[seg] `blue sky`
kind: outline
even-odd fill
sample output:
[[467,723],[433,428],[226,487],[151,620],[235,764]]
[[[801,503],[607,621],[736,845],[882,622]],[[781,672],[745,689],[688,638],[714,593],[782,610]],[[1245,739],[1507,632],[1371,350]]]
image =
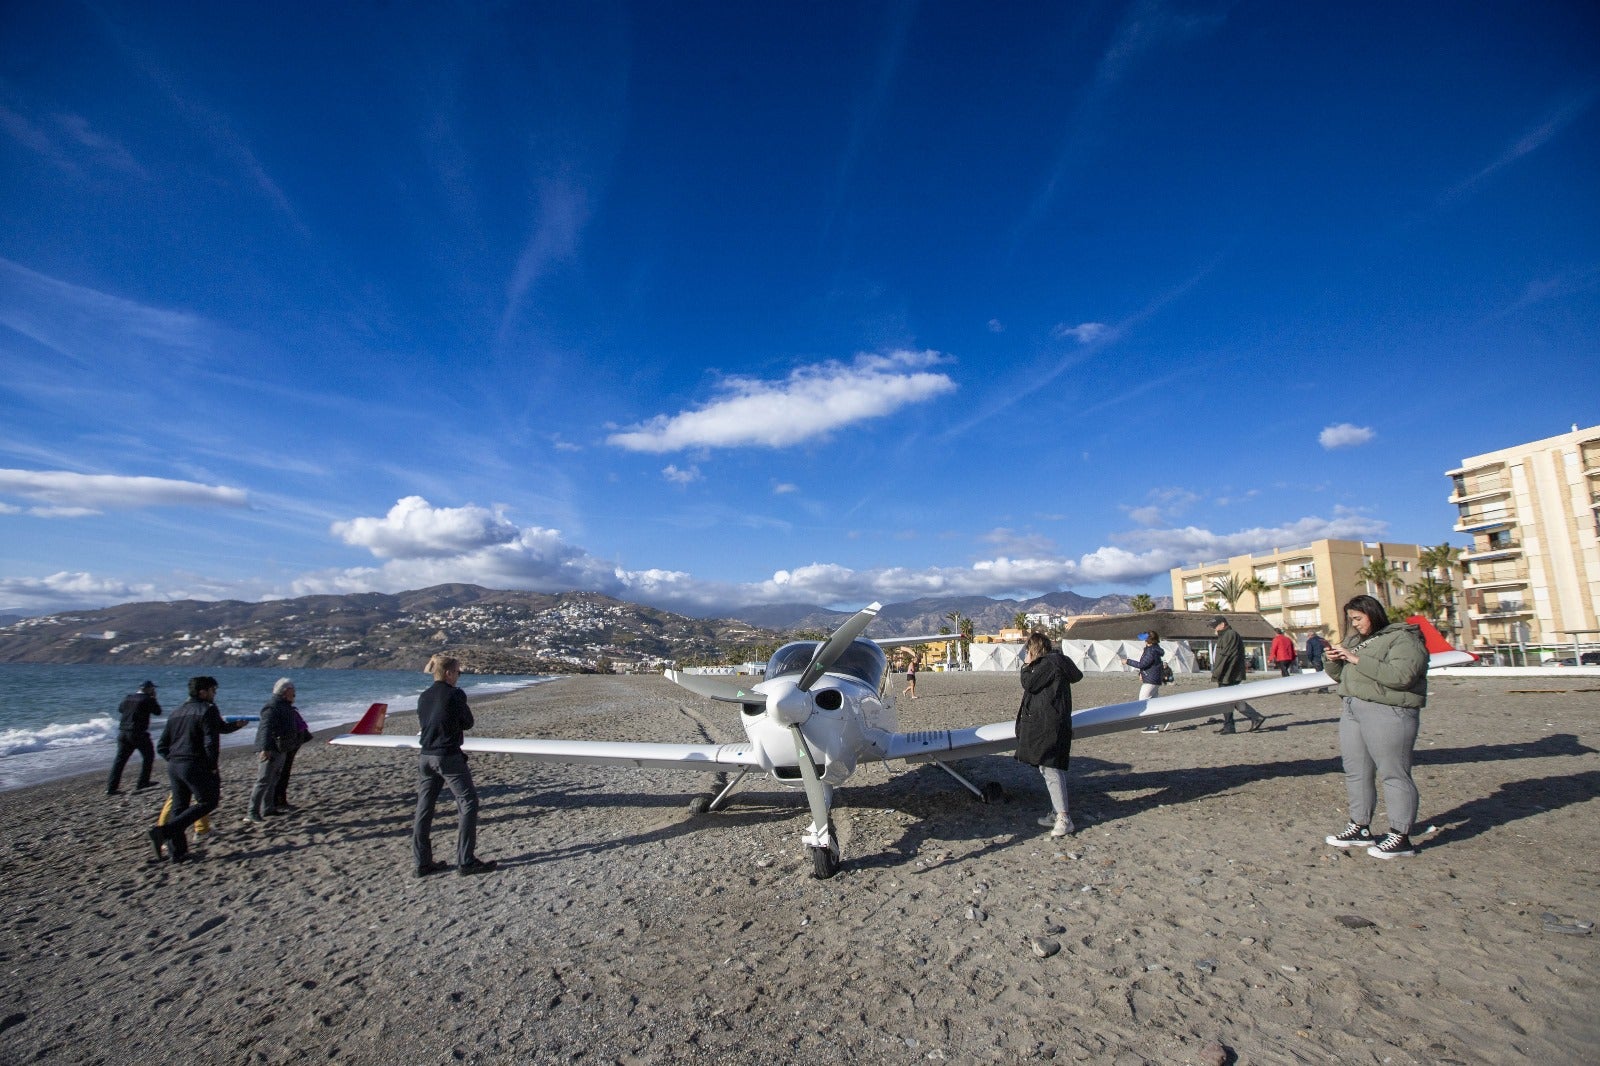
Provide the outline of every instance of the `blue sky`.
[[583,588],[700,614],[747,603],[799,601],[845,607],[933,594],[1167,593],[1169,566],[1332,536],[1428,543],[1454,539],[1445,472],[1466,457],[1600,422],[1600,10],[1590,3],[1315,5],[1267,3],[767,4],[144,4],[22,1],[0,11],[0,607],[45,611],[166,597],[243,598],[413,588],[450,580],[546,591]]

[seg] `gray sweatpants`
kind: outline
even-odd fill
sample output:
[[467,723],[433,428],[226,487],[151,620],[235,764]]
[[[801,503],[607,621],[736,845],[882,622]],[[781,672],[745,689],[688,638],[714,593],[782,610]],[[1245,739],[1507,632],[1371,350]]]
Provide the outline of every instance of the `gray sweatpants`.
[[1041,766],[1039,769],[1044,779],[1054,812],[1058,815],[1069,815],[1067,776],[1067,772],[1058,768]]
[[1376,809],[1376,783],[1382,781],[1389,831],[1410,834],[1418,811],[1419,795],[1411,775],[1413,750],[1419,726],[1420,710],[1382,705],[1346,696],[1344,700],[1339,732],[1351,823],[1369,825]]

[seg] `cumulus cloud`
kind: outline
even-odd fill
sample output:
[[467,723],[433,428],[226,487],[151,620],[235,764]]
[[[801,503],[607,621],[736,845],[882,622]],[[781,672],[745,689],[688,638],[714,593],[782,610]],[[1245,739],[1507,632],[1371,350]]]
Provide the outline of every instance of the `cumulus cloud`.
[[845,426],[891,414],[905,406],[926,401],[957,388],[947,375],[926,369],[944,360],[936,351],[897,351],[882,355],[861,354],[850,364],[832,362],[796,368],[784,381],[769,381],[731,376],[720,384],[724,396],[694,410],[656,417],[633,429],[611,434],[607,443],[632,451],[662,453],[693,448],[786,447],[823,437]]
[[515,525],[497,513],[471,505],[458,508],[436,508],[419,495],[401,498],[382,518],[364,517],[332,523],[331,532],[347,544],[366,548],[381,558],[410,559],[438,559],[513,541],[520,534]]
[[[135,509],[155,507],[246,507],[249,502],[247,494],[241,489],[156,477],[82,474],[64,471],[35,471],[0,468],[0,493],[38,502],[26,512],[41,517],[77,517],[99,513],[104,509]],[[7,504],[6,509],[15,514],[20,508]]]
[[1114,334],[1112,328],[1101,322],[1086,322],[1071,327],[1063,323],[1052,328],[1052,336],[1058,339],[1072,339],[1081,344],[1089,344],[1099,340],[1110,339]]
[[1375,431],[1371,428],[1358,426],[1348,423],[1338,423],[1324,428],[1319,435],[1319,442],[1324,449],[1329,450],[1359,446],[1367,443],[1375,437]]
[[772,491],[774,495],[782,495],[795,493],[799,491],[799,487],[793,483],[783,482],[773,483]]
[[999,319],[989,319],[987,325],[989,332],[998,334],[1004,332],[1005,328],[1004,324]]
[[697,466],[692,464],[685,468],[681,469],[674,464],[670,464],[661,470],[663,477],[668,481],[678,485],[686,485],[702,479],[703,475]]

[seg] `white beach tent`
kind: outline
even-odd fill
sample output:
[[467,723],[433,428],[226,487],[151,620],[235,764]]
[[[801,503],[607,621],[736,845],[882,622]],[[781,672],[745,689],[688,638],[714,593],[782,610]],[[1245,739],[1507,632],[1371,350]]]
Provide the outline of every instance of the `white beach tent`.
[[[1076,662],[1085,673],[1115,673],[1136,674],[1134,670],[1122,662],[1121,654],[1135,661],[1143,654],[1144,643],[1136,640],[1065,640],[1060,643],[1061,650]],[[974,643],[969,646],[972,671],[1015,671],[1021,668],[1025,645],[1018,643]],[[1162,643],[1165,664],[1171,667],[1175,674],[1195,672],[1197,668],[1194,654],[1186,642]]]

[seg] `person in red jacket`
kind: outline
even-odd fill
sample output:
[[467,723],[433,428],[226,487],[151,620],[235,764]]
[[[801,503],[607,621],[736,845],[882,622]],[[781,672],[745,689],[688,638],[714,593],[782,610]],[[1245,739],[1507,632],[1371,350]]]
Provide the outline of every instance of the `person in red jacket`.
[[1275,636],[1270,644],[1268,657],[1270,662],[1279,668],[1281,676],[1285,677],[1289,676],[1297,658],[1297,653],[1293,639],[1280,629],[1275,629]]

